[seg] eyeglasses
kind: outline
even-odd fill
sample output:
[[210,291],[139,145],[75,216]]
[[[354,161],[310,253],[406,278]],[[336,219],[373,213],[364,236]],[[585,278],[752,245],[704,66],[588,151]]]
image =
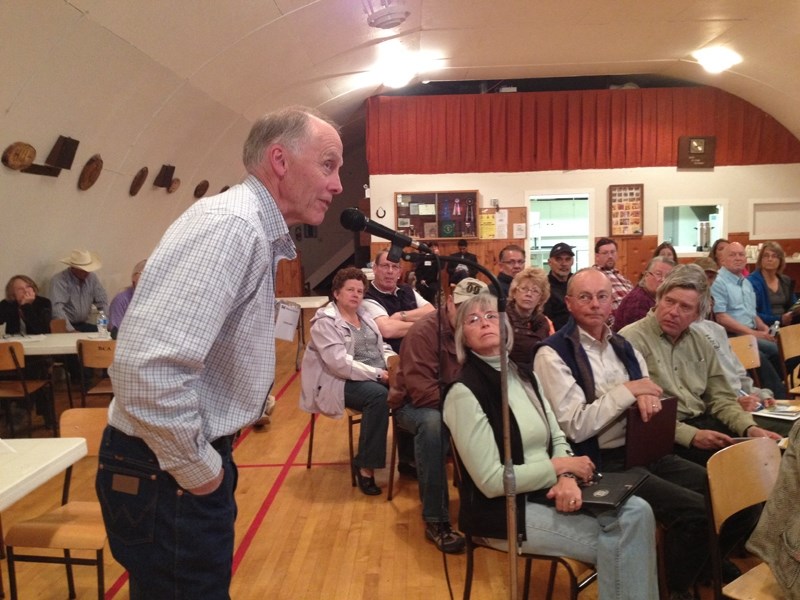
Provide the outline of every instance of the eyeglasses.
[[594,295],[588,292],[584,292],[577,295],[569,295],[573,298],[580,304],[589,305],[595,298],[599,304],[603,305],[611,302],[612,298],[611,294],[604,292],[600,292]]
[[377,265],[375,266],[388,270],[398,270],[400,269],[400,265],[395,263],[389,262],[385,262]]
[[491,324],[499,319],[499,314],[496,312],[488,312],[483,315],[477,314],[473,314],[468,316],[465,321],[466,325],[473,326],[479,323],[482,319]]
[[663,274],[655,272],[647,272],[646,275],[650,275],[659,281],[663,281],[664,280],[666,276]]
[[522,294],[541,295],[542,293],[540,289],[535,287],[517,287],[516,290]]

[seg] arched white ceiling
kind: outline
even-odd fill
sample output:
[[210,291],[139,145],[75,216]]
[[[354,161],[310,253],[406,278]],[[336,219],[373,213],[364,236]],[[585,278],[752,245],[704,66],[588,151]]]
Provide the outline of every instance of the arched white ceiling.
[[[147,183],[142,193],[153,197],[146,209],[153,222],[167,223],[193,200],[191,191],[201,178],[211,181],[209,194],[242,178],[241,145],[253,119],[272,108],[294,103],[315,106],[342,123],[347,146],[357,146],[364,141],[363,100],[384,90],[380,86],[359,87],[360,75],[376,61],[381,43],[395,39],[409,49],[435,52],[443,58],[438,70],[423,77],[438,80],[486,80],[646,73],[717,86],[754,103],[800,137],[800,34],[800,1],[780,0],[407,0],[410,17],[398,28],[386,31],[368,27],[360,0],[46,0],[10,1],[0,3],[0,149],[19,139],[35,145],[41,163],[60,134],[81,140],[71,178],[94,153],[101,153],[105,164],[103,174],[91,191],[77,192],[74,183],[0,170],[0,194],[37,199],[52,194],[65,202],[47,206],[49,219],[69,215],[78,236],[99,226],[104,204],[125,208],[132,177],[146,164],[154,176],[161,164],[176,165],[175,177],[182,179],[181,202],[164,202]],[[689,56],[693,50],[714,43],[725,43],[745,57],[740,65],[718,76],[707,75]],[[164,228],[132,224],[144,248],[154,244]],[[54,257],[65,251],[62,239],[40,251]]]

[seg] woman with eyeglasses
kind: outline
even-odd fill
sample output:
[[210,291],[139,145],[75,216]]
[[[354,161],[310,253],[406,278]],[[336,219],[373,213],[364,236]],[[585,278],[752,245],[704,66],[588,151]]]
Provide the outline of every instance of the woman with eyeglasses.
[[785,253],[778,242],[770,241],[764,243],[758,255],[755,271],[748,277],[756,296],[756,312],[763,322],[770,326],[777,321],[782,327],[800,322],[800,306],[797,306],[797,297],[795,293],[795,282],[784,273],[785,263]]
[[[582,499],[579,482],[591,480],[595,467],[588,457],[575,457],[546,400],[542,398],[534,375],[510,363],[508,370],[508,397],[510,412],[511,456],[516,484],[517,525],[523,552],[555,556],[566,556],[596,565],[598,573],[598,596],[600,600],[658,598],[654,541],[655,521],[649,505],[634,495],[616,511],[608,511],[595,515],[581,511]],[[463,365],[460,378],[446,393],[443,415],[464,468],[461,473],[459,526],[466,534],[485,538],[488,544],[500,550],[508,550],[504,480],[503,434],[500,389],[500,318],[495,297],[486,292],[462,302],[456,317],[455,343],[458,360]]]
[[516,363],[521,369],[531,370],[533,361],[533,349],[536,344],[554,332],[552,325],[549,320],[543,313],[543,307],[550,295],[550,286],[546,274],[542,269],[534,267],[528,267],[516,274],[510,285],[509,292],[509,301],[506,308],[507,313],[514,335],[514,343],[509,355],[509,359]]
[[655,306],[655,295],[658,287],[675,266],[674,262],[668,258],[661,256],[655,256],[649,262],[639,282],[638,286],[625,296],[613,314],[613,320],[612,331],[617,332],[625,326],[642,318]]
[[365,311],[362,304],[367,278],[359,268],[349,267],[340,270],[335,274],[332,284],[332,301],[318,310],[311,322],[310,334],[311,340],[304,354],[301,373],[302,387],[300,407],[307,412],[318,413],[335,418],[342,418],[345,407],[362,412],[358,449],[353,464],[353,473],[362,492],[367,495],[379,495],[382,489],[375,484],[374,471],[385,466],[389,411],[387,401],[389,380],[386,360],[396,353],[384,342],[376,323]]

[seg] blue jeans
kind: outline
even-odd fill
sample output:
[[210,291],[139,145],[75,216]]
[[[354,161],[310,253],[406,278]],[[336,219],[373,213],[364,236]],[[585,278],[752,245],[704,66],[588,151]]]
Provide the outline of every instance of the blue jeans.
[[[617,512],[610,511],[601,514],[596,517],[582,511],[575,513],[559,513],[553,506],[530,502],[525,505],[526,539],[522,544],[522,551],[532,553],[554,556],[565,556],[596,565],[598,576],[598,600],[638,600],[658,598],[655,543],[655,520],[650,506],[640,498],[632,495]],[[486,540],[493,547],[503,550],[508,549],[506,540]]]
[[171,475],[159,468],[156,457],[142,439],[129,436],[112,427],[106,427],[100,451],[96,487],[113,556],[130,574],[130,600],[193,600],[197,598],[228,600],[233,558],[234,526],[237,510],[234,495],[237,479],[237,469],[232,460],[230,439],[217,440],[213,445],[223,458],[224,478],[218,489],[210,494],[202,496],[192,495],[179,486]]
[[782,399],[788,398],[787,390],[781,375],[782,371],[780,355],[777,343],[759,338],[757,338],[757,343],[761,364],[758,370],[762,386],[772,391],[775,398]]
[[418,408],[409,403],[394,412],[398,426],[414,435],[414,451],[422,509],[423,521],[432,523],[449,522],[449,498],[445,467],[445,459],[449,437],[443,428],[441,413],[438,409],[422,407]]
[[357,467],[365,469],[375,469],[384,468],[386,464],[386,441],[388,429],[389,408],[387,402],[388,388],[384,385],[375,381],[353,381],[347,380],[345,384],[345,407],[362,412],[359,436],[358,450],[353,462]]

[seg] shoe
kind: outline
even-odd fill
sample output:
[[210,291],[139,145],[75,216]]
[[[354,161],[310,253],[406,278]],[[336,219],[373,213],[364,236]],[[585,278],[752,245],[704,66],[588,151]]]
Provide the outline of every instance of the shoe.
[[449,522],[441,522],[437,523],[426,523],[425,535],[427,539],[435,544],[442,553],[455,554],[463,552],[466,544],[464,537],[459,533],[453,530]]
[[266,402],[264,411],[263,415],[252,425],[256,428],[262,428],[267,425],[271,424],[271,415],[277,402],[276,401],[273,395],[269,395]]
[[411,478],[416,479],[418,478],[417,474],[417,470],[415,466],[411,463],[403,462],[399,462],[397,466],[398,473]]
[[380,495],[382,492],[381,488],[376,485],[374,478],[362,475],[359,468],[354,465],[353,470],[358,486],[365,495],[375,496],[373,495]]
[[725,558],[722,562],[722,579],[724,584],[728,584],[735,580],[742,575],[742,571],[731,561]]

